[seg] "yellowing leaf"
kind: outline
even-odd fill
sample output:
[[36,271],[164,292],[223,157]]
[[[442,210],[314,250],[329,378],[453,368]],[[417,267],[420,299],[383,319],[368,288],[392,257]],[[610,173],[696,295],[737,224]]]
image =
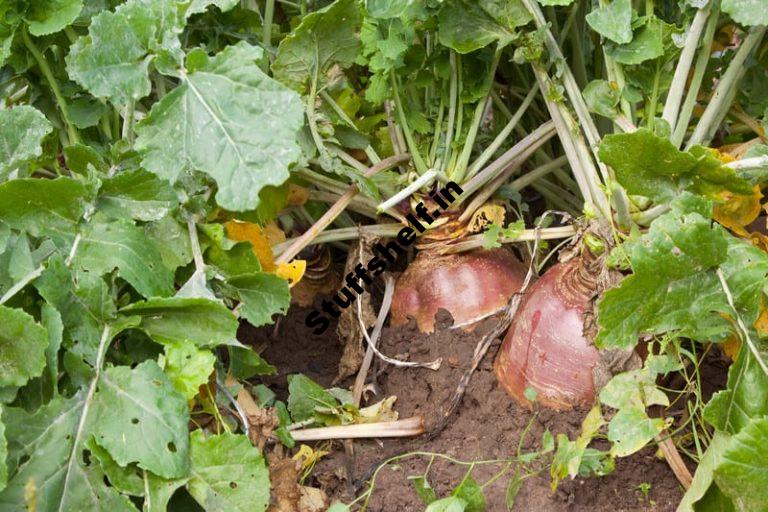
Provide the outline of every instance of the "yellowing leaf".
[[768,310],[765,305],[766,304],[761,304],[761,311],[759,316],[754,325],[760,336],[768,336]]
[[761,206],[760,202],[763,196],[758,185],[755,185],[752,195],[738,195],[728,191],[724,191],[718,196],[721,201],[715,205],[713,218],[718,222],[738,235],[745,237],[750,236],[744,227],[755,221],[761,210]]
[[398,418],[398,413],[393,410],[394,401],[398,400],[396,396],[390,396],[373,405],[359,409],[359,416],[356,421],[358,423],[367,423],[391,421],[396,421]]
[[246,241],[251,243],[254,252],[258,258],[264,271],[273,272],[277,269],[269,241],[260,225],[241,221],[233,220],[227,222],[225,225],[227,237],[237,242]]
[[301,463],[301,468],[303,472],[310,470],[319,460],[330,452],[318,449],[319,450],[313,450],[309,445],[302,444],[299,449],[299,450],[292,458],[293,460]]
[[271,247],[272,246],[286,241],[286,236],[282,229],[273,221],[268,221],[262,229]]
[[503,225],[506,212],[503,206],[497,203],[489,202],[478,209],[472,216],[467,227],[467,232],[472,233],[476,233],[481,231],[491,224]]
[[722,345],[722,349],[726,356],[727,356],[733,361],[735,361],[741,347],[741,341],[737,335],[731,335]]
[[279,277],[288,281],[290,287],[292,287],[298,283],[304,275],[307,264],[305,260],[294,259],[291,262],[279,264],[274,273]]

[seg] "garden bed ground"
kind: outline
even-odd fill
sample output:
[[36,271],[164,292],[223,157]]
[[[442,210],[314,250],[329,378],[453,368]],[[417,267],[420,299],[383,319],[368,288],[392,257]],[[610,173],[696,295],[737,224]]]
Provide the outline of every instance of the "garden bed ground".
[[[392,455],[412,451],[437,452],[465,461],[505,458],[515,453],[521,435],[534,413],[518,406],[498,386],[492,370],[492,358],[488,355],[475,374],[459,410],[442,433],[433,440],[422,438],[354,441],[355,456],[349,461],[341,443],[335,443],[330,454],[318,463],[308,483],[323,488],[329,495],[348,502],[353,496],[354,481],[364,476],[374,464]],[[525,480],[516,500],[514,511],[622,511],[637,510],[674,511],[683,491],[665,461],[655,455],[654,450],[646,449],[628,458],[618,460],[615,472],[606,477],[566,480],[552,493],[548,472]],[[429,428],[440,416],[474,350],[477,340],[494,320],[488,320],[473,333],[445,329],[429,336],[421,334],[411,327],[384,329],[381,348],[389,356],[426,362],[442,356],[443,364],[439,371],[375,366],[378,399],[395,394],[398,398],[395,407],[401,418],[422,414]],[[279,374],[268,379],[268,385],[284,398],[287,394],[286,376],[300,371],[325,386],[332,386],[342,348],[331,328],[322,336],[315,336],[302,324],[307,311],[294,306],[287,317],[281,319],[279,329],[244,329],[242,339],[253,344],[269,343],[262,355],[279,369]],[[406,476],[424,473],[428,457],[415,457],[384,469],[379,474],[368,510],[372,512],[420,511],[424,508]],[[523,444],[524,449],[536,449],[545,429],[574,437],[578,433],[585,411],[575,410],[564,414],[540,409]],[[460,481],[468,468],[437,461],[432,466],[429,480],[439,496],[447,495]],[[484,489],[489,511],[503,511],[507,477],[498,480]],[[481,485],[499,470],[499,466],[476,466],[472,474]],[[352,383],[347,381],[334,384],[344,388]],[[498,346],[497,341],[488,354],[493,354]],[[723,375],[713,375],[718,381]]]

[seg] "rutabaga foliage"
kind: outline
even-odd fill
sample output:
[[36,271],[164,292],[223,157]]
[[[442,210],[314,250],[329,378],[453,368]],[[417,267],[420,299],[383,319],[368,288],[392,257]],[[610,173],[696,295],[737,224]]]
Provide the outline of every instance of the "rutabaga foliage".
[[185,47],[185,27],[195,14],[234,7],[234,2],[129,0],[109,10],[75,0],[18,3],[0,8],[4,80],[0,123],[0,404],[0,510],[134,510],[163,511],[176,490],[182,487],[207,511],[265,510],[269,502],[269,481],[265,460],[244,434],[189,432],[190,417],[218,407],[214,381],[228,371],[216,357],[216,347],[234,346],[250,364],[249,376],[275,370],[236,340],[239,317],[263,326],[289,306],[288,282],[263,270],[249,243],[236,244],[225,237],[223,223],[237,211],[265,220],[284,204],[283,187],[292,165],[299,159],[303,106],[300,96],[265,73],[265,49],[246,42],[202,48]]

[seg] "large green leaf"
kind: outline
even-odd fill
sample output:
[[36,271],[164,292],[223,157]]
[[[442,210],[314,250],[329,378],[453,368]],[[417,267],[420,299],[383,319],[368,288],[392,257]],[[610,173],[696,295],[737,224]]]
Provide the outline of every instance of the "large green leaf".
[[123,314],[141,317],[140,328],[160,344],[190,341],[199,347],[213,347],[224,344],[235,344],[238,322],[234,315],[221,303],[204,298],[154,298],[149,300],[135,303],[121,310]]
[[153,106],[149,116],[138,125],[136,147],[142,153],[144,167],[167,180],[176,181],[184,171],[199,170],[211,175],[218,183],[217,203],[232,211],[250,210],[258,206],[260,189],[268,185],[279,185],[287,179],[289,166],[298,159],[301,152],[296,138],[303,122],[303,107],[297,94],[289,90],[263,73],[256,62],[262,58],[262,49],[242,43],[227,48],[211,59],[198,50],[187,58],[187,71],[178,87]]
[[722,491],[733,499],[740,510],[749,511],[759,511],[764,510],[768,501],[768,415],[760,418],[755,418],[740,432],[732,437],[722,455],[722,460],[715,469],[714,474],[715,480]]
[[19,408],[4,408],[3,415],[9,447],[9,459],[12,469],[6,489],[0,493],[0,511],[19,512],[26,510],[25,502],[31,480],[34,484],[37,512],[59,512],[73,510],[101,512],[136,512],[136,508],[129,499],[117,493],[114,488],[105,485],[103,472],[97,464],[85,458],[83,443],[86,437],[87,417],[86,392],[82,391],[70,398],[56,398],[33,413],[29,413]]
[[604,37],[613,41],[619,44],[624,44],[632,41],[633,35],[631,24],[632,20],[632,5],[631,0],[612,0],[609,4],[603,5],[589,13],[586,17],[587,23],[597,32]]
[[618,180],[630,194],[644,195],[658,201],[671,200],[684,190],[711,197],[724,190],[750,195],[753,189],[748,182],[737,176],[734,171],[726,167],[705,148],[699,146],[692,148],[690,152],[681,152],[667,139],[659,137],[646,128],[632,133],[606,135],[599,149],[600,159],[614,169]]
[[735,21],[743,25],[747,26],[768,25],[768,6],[766,6],[765,0],[722,0],[721,10],[726,13]]
[[290,293],[287,281],[273,274],[262,272],[235,276],[227,281],[235,290],[239,299],[243,303],[242,314],[252,325],[256,327],[272,323],[272,317],[276,314],[286,314],[290,305]]
[[619,287],[606,292],[598,305],[598,322],[601,328],[596,339],[597,346],[630,348],[634,346],[640,333],[660,333],[672,332],[701,341],[723,340],[732,330],[732,324],[721,315],[733,314],[716,272],[719,267],[733,295],[737,310],[747,325],[752,325],[757,318],[765,277],[768,272],[768,256],[747,242],[732,237],[719,225],[712,225],[710,218],[711,205],[703,199],[685,193],[673,203],[673,211],[660,217],[653,222],[647,234],[627,242],[624,246],[632,265],[633,274],[622,281]]
[[531,14],[525,7],[521,0],[446,0],[438,16],[440,42],[460,53],[468,53],[484,47],[494,42],[505,45],[511,42],[515,34],[515,29],[528,23],[532,18]]
[[173,293],[173,271],[166,266],[156,245],[143,229],[134,225],[131,221],[123,219],[112,222],[99,222],[93,219],[84,230],[73,265],[87,271],[102,275],[117,269],[119,276],[128,281],[143,297],[166,296]]
[[70,178],[59,178],[54,180],[34,179],[15,179],[0,185],[0,219],[12,228],[28,232],[31,236],[50,236],[66,240],[74,239],[78,223],[85,210],[86,188],[79,182]]
[[140,467],[166,478],[186,477],[189,469],[188,460],[188,429],[189,413],[185,398],[176,392],[173,386],[155,361],[150,360],[142,363],[133,369],[123,366],[110,368],[103,372],[97,386],[93,404],[92,431],[98,443],[105,448],[116,462],[123,466],[136,461]]
[[288,375],[289,390],[288,407],[292,420],[296,422],[307,420],[313,417],[318,409],[326,411],[337,407],[339,404],[335,397],[309,378],[302,374]]
[[155,54],[164,51],[178,52],[178,35],[186,23],[181,2],[174,0],[130,0],[111,12],[102,12],[92,19],[88,35],[80,38],[73,44],[67,57],[67,69],[71,78],[79,83],[96,97],[108,99],[114,103],[123,105],[147,96],[151,89],[148,73],[148,66]]
[[360,44],[360,29],[361,17],[358,2],[354,0],[337,0],[329,6],[303,17],[301,24],[281,41],[275,61],[272,66],[273,74],[276,79],[303,93],[313,79],[322,84],[325,75],[334,64],[346,68],[356,60]]
[[178,203],[176,194],[169,183],[142,169],[136,169],[131,171],[123,172],[113,177],[103,180],[97,200],[97,206],[99,210],[117,218],[125,216],[141,221],[155,221],[164,218]]
[[13,108],[4,109],[0,110],[0,181],[7,177],[9,172],[41,155],[41,143],[44,137],[52,131],[52,126],[42,113],[33,107],[25,105],[20,105]]
[[250,442],[246,436],[227,433],[208,437],[199,429],[191,434],[191,476],[187,485],[189,492],[207,512],[263,512],[270,503],[270,489],[269,474],[263,456]]
[[29,315],[22,310],[0,306],[0,386],[22,386],[31,378],[41,374],[45,366],[45,352],[48,345],[48,335],[45,328],[40,325]]
[[27,21],[30,33],[36,36],[40,36],[54,33],[63,29],[74,21],[80,13],[83,7],[83,0],[30,0],[27,9],[25,17],[25,21]]

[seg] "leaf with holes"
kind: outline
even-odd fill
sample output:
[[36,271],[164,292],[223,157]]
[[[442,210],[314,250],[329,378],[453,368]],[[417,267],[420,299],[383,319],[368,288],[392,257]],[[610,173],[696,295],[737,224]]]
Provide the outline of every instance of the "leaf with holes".
[[263,512],[270,503],[270,487],[269,474],[262,454],[254,447],[246,436],[227,433],[207,437],[200,429],[191,433],[191,476],[187,485],[189,492],[206,511],[235,512]]
[[146,361],[133,369],[123,366],[110,368],[103,372],[94,395],[92,425],[93,434],[97,442],[106,449],[117,463],[124,466],[135,461],[140,467],[166,478],[176,478],[186,476],[189,470],[188,453],[189,446],[188,431],[189,412],[186,400],[175,389],[155,361]]

